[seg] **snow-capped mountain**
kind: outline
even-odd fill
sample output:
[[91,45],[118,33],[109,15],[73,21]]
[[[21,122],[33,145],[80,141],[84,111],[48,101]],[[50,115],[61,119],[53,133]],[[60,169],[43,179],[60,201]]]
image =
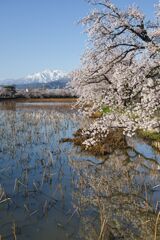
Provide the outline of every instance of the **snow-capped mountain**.
[[50,70],[48,69],[41,72],[34,73],[25,77],[18,79],[10,79],[2,80],[0,81],[0,85],[14,85],[18,88],[27,88],[25,87],[34,88],[38,88],[42,87],[47,88],[64,88],[70,79],[69,80],[68,74],[60,70]]
[[44,71],[32,74],[33,75],[28,75],[25,79],[26,82],[29,83],[37,82],[42,83],[46,83],[54,81],[56,81],[68,78],[67,74],[62,71],[58,70],[44,70]]

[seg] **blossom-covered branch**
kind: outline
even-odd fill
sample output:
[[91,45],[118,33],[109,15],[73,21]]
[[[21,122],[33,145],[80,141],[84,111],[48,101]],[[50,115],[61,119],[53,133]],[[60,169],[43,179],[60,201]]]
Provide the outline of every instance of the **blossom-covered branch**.
[[[117,7],[109,0],[89,0],[88,2],[96,7],[90,14],[80,21],[85,26],[85,30],[88,35],[89,45],[83,56],[81,68],[72,73],[72,85],[80,96],[79,102],[81,109],[89,115],[98,110],[103,112],[103,108],[106,106],[112,110],[107,115],[103,113],[102,118],[94,124],[98,132],[101,132],[101,126],[103,126],[103,132],[107,133],[110,127],[123,127],[125,133],[130,134],[134,133],[137,128],[152,129],[159,131],[160,125],[157,113],[160,103],[160,3],[157,4],[156,8],[155,21],[148,21],[139,8],[133,5],[128,7],[126,10],[122,10]],[[96,132],[92,128],[91,133]]]

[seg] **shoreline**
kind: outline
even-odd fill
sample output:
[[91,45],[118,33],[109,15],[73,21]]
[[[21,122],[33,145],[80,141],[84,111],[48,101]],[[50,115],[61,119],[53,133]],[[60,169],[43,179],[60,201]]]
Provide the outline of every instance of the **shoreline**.
[[73,97],[55,97],[53,98],[0,98],[0,102],[14,101],[15,102],[76,102],[77,100],[77,98]]

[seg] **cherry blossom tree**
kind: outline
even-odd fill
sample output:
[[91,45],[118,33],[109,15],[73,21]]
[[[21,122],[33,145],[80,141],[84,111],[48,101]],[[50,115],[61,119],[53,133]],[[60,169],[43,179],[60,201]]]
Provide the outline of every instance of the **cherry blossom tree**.
[[[97,134],[106,136],[110,129],[119,127],[124,129],[124,134],[132,135],[138,129],[143,129],[160,131],[160,123],[158,114],[160,101],[160,1],[155,7],[155,19],[151,21],[147,19],[137,6],[132,5],[123,11],[117,7],[109,0],[88,0],[95,8],[91,13],[80,21],[85,27],[85,31],[88,35],[88,46],[82,58],[82,63],[81,68],[72,72],[72,80],[71,84],[75,89],[80,97],[78,102],[82,110],[89,115],[97,111],[102,111],[102,117],[94,122],[87,130],[87,135],[90,131],[90,140],[87,140],[85,144],[94,144],[98,139]],[[104,109],[108,108],[107,115]]]

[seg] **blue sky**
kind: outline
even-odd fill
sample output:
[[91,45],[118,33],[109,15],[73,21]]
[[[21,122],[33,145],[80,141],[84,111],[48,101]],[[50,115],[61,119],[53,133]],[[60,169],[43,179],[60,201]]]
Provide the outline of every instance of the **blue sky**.
[[[86,2],[85,0],[0,0],[0,79],[11,78],[18,78],[34,72],[43,70],[48,68],[51,69],[61,69],[65,71],[70,71],[79,66],[81,56],[85,46],[85,36],[82,32],[82,28],[76,24],[79,19],[87,14],[91,8]],[[120,7],[124,7],[129,4],[134,3],[140,6],[148,16],[153,16],[153,7],[155,0],[112,0]]]

